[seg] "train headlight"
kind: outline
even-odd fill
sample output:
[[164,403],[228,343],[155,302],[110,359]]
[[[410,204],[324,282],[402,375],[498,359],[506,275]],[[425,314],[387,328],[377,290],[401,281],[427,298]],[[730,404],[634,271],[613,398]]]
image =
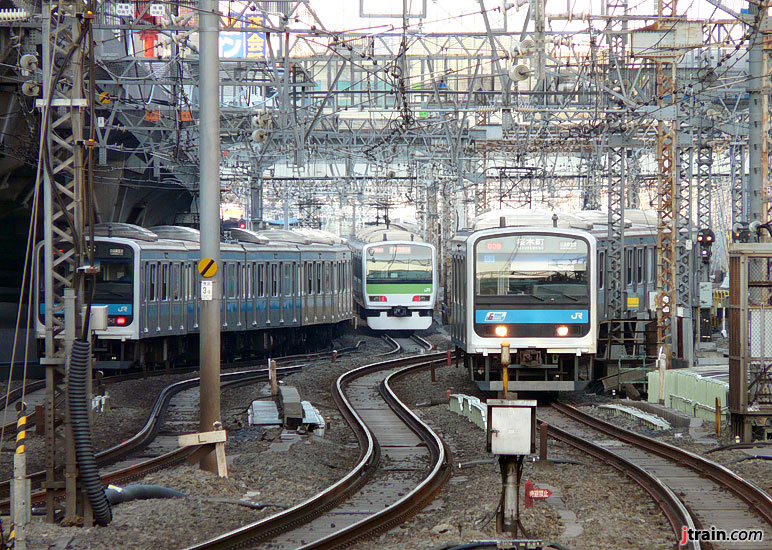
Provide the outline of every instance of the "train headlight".
[[116,318],[116,325],[121,326],[125,325],[127,320],[126,317],[121,316]]
[[569,332],[569,329],[567,325],[562,325],[557,327],[556,332],[559,337],[563,337],[567,336]]
[[508,334],[508,330],[506,326],[504,325],[499,325],[495,327],[494,332],[496,336],[501,337],[506,337]]

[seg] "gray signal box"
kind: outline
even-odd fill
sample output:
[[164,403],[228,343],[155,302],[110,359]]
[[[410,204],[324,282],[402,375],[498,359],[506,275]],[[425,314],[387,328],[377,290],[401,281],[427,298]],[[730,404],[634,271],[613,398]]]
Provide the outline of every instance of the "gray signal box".
[[487,451],[495,455],[527,455],[535,453],[536,439],[536,412],[537,400],[516,400],[488,399],[487,404],[487,429],[486,445]]

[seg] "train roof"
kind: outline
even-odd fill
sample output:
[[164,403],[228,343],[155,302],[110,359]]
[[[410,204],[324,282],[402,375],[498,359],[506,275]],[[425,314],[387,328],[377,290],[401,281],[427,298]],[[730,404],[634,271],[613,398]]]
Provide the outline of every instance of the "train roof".
[[384,241],[413,241],[419,243],[426,243],[418,232],[408,231],[397,228],[391,228],[387,229],[383,226],[369,228],[358,232],[356,236],[351,238],[350,241],[359,241],[366,244]]
[[[608,231],[608,211],[592,210],[569,212],[536,208],[527,209],[493,210],[482,214],[473,220],[468,228],[459,233],[463,235],[475,231],[500,227],[502,216],[506,227],[553,227],[555,215],[558,228],[577,229],[589,231],[597,235]],[[657,220],[657,211],[649,210],[627,209],[625,213],[625,230],[631,234],[647,234],[651,232],[656,232]]]
[[107,223],[101,223],[94,226],[94,237],[122,238],[150,242],[158,240],[158,235],[150,230],[136,225],[124,223],[112,222]]

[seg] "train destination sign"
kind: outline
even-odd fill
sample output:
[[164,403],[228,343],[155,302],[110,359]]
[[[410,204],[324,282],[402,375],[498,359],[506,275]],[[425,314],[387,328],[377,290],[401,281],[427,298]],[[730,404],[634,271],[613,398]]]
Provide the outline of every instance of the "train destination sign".
[[209,258],[202,258],[198,263],[198,270],[201,275],[205,278],[209,278],[213,277],[216,273],[218,268],[216,263],[213,259]]

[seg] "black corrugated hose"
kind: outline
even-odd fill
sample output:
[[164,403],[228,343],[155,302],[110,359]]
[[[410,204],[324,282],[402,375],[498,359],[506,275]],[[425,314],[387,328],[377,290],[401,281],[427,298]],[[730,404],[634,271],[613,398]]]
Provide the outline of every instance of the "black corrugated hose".
[[100,526],[107,526],[112,519],[112,513],[110,505],[106,497],[97,465],[90,431],[89,404],[87,400],[87,381],[90,350],[90,341],[78,339],[73,342],[69,371],[68,392],[71,424],[80,478],[92,508],[95,521]]

